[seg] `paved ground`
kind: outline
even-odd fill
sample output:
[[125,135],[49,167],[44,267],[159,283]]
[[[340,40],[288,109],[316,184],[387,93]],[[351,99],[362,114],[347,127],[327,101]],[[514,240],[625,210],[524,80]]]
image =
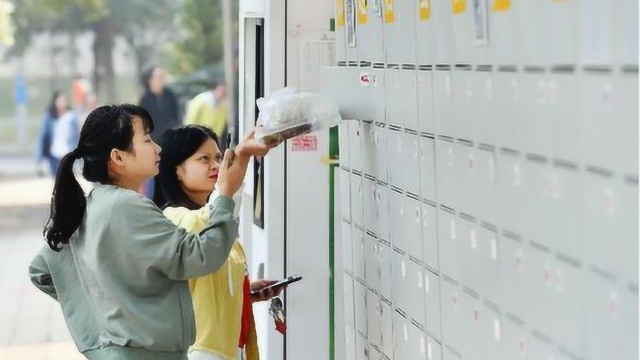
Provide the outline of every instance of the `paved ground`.
[[0,155],[0,330],[0,360],[68,360],[83,359],[72,342],[57,303],[32,286],[28,278],[28,266],[32,257],[44,243],[42,239],[42,229],[49,212],[48,205],[52,188],[52,179],[36,176],[32,157],[17,155]]

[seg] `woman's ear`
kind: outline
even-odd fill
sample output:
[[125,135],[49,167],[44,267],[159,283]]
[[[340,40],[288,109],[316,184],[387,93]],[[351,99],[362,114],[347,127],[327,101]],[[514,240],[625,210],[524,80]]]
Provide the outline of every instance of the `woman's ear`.
[[125,166],[125,160],[121,150],[117,149],[112,149],[110,153],[109,160],[113,165],[117,167],[121,167]]
[[176,167],[176,173],[178,181],[182,182],[182,179],[184,175],[185,171],[183,166],[182,164],[177,166]]

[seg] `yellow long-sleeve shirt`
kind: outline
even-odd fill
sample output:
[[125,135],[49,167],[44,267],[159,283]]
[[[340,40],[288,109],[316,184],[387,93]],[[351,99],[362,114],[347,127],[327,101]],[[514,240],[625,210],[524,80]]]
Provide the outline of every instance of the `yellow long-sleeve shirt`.
[[188,103],[187,110],[185,117],[185,124],[195,124],[204,126],[210,128],[219,137],[221,136],[225,128],[228,112],[229,110],[226,102],[221,102],[217,103],[212,99],[213,95],[209,91],[196,96]]
[[[242,246],[237,240],[233,246],[227,260],[219,270],[212,274],[189,280],[189,284],[194,308],[196,327],[196,340],[190,349],[210,352],[229,360],[237,359],[238,344],[241,328],[244,278],[246,274],[246,257]],[[193,211],[182,207],[173,208],[169,207],[164,210],[164,215],[176,225],[192,233],[198,233],[209,225],[209,212],[208,207]],[[255,324],[251,323],[245,349],[248,360],[259,360]]]

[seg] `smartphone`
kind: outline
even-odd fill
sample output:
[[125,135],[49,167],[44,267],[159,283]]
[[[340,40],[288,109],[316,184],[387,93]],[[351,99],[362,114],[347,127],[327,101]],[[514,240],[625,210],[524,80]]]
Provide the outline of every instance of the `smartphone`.
[[274,290],[280,287],[294,283],[301,280],[302,276],[298,275],[294,275],[286,278],[271,285],[265,287],[259,290],[253,291],[252,290],[251,295],[256,295],[260,293],[262,291],[268,289],[274,289]]

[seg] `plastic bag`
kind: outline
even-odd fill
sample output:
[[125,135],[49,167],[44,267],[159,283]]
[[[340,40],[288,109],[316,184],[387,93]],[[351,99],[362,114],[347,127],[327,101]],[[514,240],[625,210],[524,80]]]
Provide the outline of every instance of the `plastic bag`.
[[299,92],[293,88],[284,88],[275,92],[270,96],[258,99],[257,104],[260,111],[257,123],[260,126],[256,128],[256,138],[266,143],[290,139],[294,137],[338,125],[342,120],[339,113],[337,104],[332,100],[317,93]]

